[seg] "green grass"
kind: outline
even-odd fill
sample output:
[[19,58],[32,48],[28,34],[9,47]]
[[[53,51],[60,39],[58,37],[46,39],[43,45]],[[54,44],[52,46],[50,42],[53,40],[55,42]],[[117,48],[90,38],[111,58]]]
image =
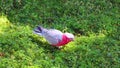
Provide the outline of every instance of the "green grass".
[[[93,0],[80,0],[82,1],[76,0],[61,0],[57,1],[55,0],[47,1],[49,0],[45,0],[37,1],[39,0],[13,1],[14,0],[9,1],[5,1],[1,0],[0,3],[0,56],[0,68],[119,68],[120,60],[120,6],[120,1],[118,0],[103,0],[99,1]],[[70,32],[74,34],[75,34],[75,41],[68,44],[63,48],[59,50],[53,47],[47,43],[45,39],[37,35],[33,34],[33,30],[37,25],[41,25],[48,28],[55,28],[60,30],[63,32]]]

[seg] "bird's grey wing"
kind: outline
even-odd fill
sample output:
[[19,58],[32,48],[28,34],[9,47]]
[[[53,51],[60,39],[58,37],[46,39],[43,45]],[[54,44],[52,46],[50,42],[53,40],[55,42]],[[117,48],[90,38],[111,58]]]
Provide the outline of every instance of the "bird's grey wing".
[[49,43],[52,44],[56,44],[63,39],[62,38],[63,33],[60,31],[55,29],[52,29],[48,30],[44,35],[46,36],[44,36]]

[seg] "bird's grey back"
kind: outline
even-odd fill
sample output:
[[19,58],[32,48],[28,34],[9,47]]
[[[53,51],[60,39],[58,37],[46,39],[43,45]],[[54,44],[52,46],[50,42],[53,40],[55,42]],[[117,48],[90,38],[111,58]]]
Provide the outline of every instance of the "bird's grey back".
[[43,35],[50,44],[56,44],[60,41],[62,40],[62,35],[64,34],[60,31],[55,29],[43,29],[42,35]]

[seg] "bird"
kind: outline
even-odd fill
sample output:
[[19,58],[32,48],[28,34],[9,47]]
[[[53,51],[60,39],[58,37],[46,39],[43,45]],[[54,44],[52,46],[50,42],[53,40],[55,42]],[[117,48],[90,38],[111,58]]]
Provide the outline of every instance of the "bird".
[[41,26],[37,26],[33,31],[34,33],[45,38],[49,44],[58,48],[62,46],[64,46],[70,42],[74,41],[74,35],[71,33],[66,32],[64,33],[59,30],[55,29],[50,29],[44,28]]

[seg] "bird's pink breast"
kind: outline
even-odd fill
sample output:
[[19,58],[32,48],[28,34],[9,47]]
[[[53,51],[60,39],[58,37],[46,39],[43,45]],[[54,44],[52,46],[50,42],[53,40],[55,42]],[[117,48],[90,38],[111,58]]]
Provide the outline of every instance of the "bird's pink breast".
[[71,41],[67,36],[63,34],[62,39],[62,41],[61,41],[57,44],[53,46],[63,46]]

